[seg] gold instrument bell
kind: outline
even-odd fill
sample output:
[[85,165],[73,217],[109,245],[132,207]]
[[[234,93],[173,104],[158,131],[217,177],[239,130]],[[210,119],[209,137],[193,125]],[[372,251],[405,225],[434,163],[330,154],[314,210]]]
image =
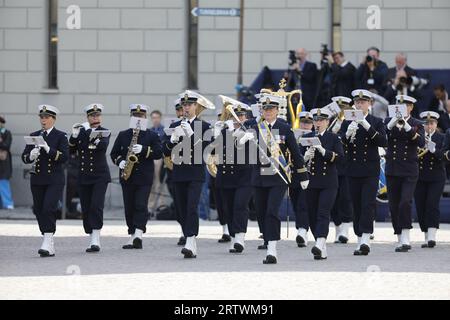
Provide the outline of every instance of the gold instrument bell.
[[[298,129],[300,126],[300,119],[299,115],[303,108],[302,91],[298,89],[293,91],[287,92],[283,89],[286,87],[286,81],[283,77],[279,83],[279,90],[275,92],[269,89],[261,89],[261,93],[267,93],[285,99],[285,104],[280,104],[279,109],[279,117],[287,121],[287,115],[288,111],[291,120],[290,124],[293,129]],[[292,102],[292,98],[295,94],[299,94],[300,98],[298,103],[294,110]]]

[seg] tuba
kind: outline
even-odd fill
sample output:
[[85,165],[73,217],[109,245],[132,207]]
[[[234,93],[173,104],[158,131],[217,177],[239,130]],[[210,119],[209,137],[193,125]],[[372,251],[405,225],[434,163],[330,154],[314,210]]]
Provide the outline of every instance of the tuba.
[[[279,117],[287,121],[287,113],[289,112],[290,117],[291,121],[291,125],[292,129],[298,129],[300,125],[300,121],[299,114],[302,111],[303,107],[302,95],[302,91],[298,89],[293,91],[287,92],[283,89],[286,87],[286,81],[283,77],[279,83],[279,91],[274,92],[269,89],[262,89],[260,93],[266,93],[274,95],[282,98],[283,102],[280,104],[278,117]],[[300,98],[299,102],[295,108],[295,111],[292,102],[292,97],[296,94],[300,94]]]

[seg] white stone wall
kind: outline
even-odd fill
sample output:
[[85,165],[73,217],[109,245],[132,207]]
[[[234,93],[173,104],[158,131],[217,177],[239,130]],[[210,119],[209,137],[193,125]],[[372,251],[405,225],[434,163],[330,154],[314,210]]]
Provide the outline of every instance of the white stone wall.
[[[446,0],[342,0],[343,13],[342,20],[342,48],[350,60],[359,63],[366,54],[365,50],[373,44],[381,50],[381,58],[390,66],[394,65],[395,54],[401,51],[408,53],[408,63],[414,68],[450,68],[450,1]],[[378,5],[381,10],[381,30],[367,30],[366,23],[367,17],[366,8],[370,5]]]
[[[18,205],[31,204],[27,181],[22,178],[22,170],[27,167],[20,162],[19,156],[24,146],[22,136],[37,129],[36,106],[42,103],[55,104],[62,112],[56,127],[68,131],[73,123],[83,121],[82,106],[95,101],[105,104],[104,123],[116,133],[127,125],[129,103],[142,102],[172,115],[171,104],[177,93],[184,89],[185,23],[185,0],[59,0],[58,93],[51,93],[45,90],[46,74],[47,0],[0,0],[0,114],[6,115],[8,128],[13,132],[14,175],[13,182],[14,197]],[[450,0],[342,0],[342,49],[353,63],[357,64],[364,56],[368,46],[375,45],[381,49],[383,60],[392,66],[396,51],[407,51],[410,65],[417,68],[450,68]],[[329,0],[246,0],[244,32],[244,84],[249,85],[265,65],[275,69],[285,69],[288,61],[288,50],[304,47],[311,53],[310,59],[318,63],[320,44],[329,42]],[[199,90],[215,102],[216,94],[235,95],[238,63],[238,33],[239,17],[199,17],[198,78]],[[67,16],[66,7],[76,3],[81,7],[82,30],[67,30],[65,24]],[[367,6],[374,4],[381,6],[381,29],[372,31],[366,29]],[[199,0],[200,7],[239,7],[239,0]],[[113,186],[109,195],[112,205],[122,205],[118,186]],[[214,118],[214,112],[206,112],[206,119]],[[117,176],[117,170],[112,166],[112,172]]]

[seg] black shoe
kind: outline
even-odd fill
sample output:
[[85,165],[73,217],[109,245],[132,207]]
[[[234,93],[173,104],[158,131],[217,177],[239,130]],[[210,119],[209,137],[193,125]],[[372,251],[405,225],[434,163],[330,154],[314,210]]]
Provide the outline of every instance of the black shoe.
[[86,252],[91,253],[98,252],[100,251],[100,247],[96,245],[91,245],[91,247],[86,249]]
[[319,260],[326,259],[326,256],[325,258],[321,258],[323,257],[321,256],[322,252],[318,247],[314,246],[311,250],[311,252],[313,255],[315,260]]
[[54,254],[50,254],[49,251],[41,249],[39,249],[38,252],[41,258],[42,257],[51,257],[55,256]]
[[429,247],[428,243],[424,243],[426,244],[422,244],[421,247],[422,248],[429,248]]
[[125,249],[134,249],[134,248],[133,244],[125,244],[127,245],[123,245],[122,248]]
[[354,251],[353,254],[355,256],[359,256],[363,255],[361,251],[358,249]]
[[183,236],[181,236],[178,241],[177,244],[179,246],[184,246],[186,243],[186,238]]
[[428,243],[428,247],[430,248],[434,248],[436,245],[436,241],[432,240],[429,240]]
[[368,255],[370,251],[370,247],[366,244],[361,244],[360,247],[359,251],[362,253],[360,254],[366,256]]
[[396,247],[395,252],[407,252],[412,248],[408,245],[402,245],[398,247]]
[[338,237],[339,244],[340,243],[345,244],[348,242],[348,238],[344,236],[342,236],[342,235]]
[[258,246],[257,249],[260,250],[267,250],[267,244],[265,243],[263,244]]
[[133,248],[136,249],[142,249],[143,247],[142,243],[142,239],[138,238],[135,238],[133,241]]
[[223,234],[221,238],[217,241],[220,243],[224,243],[232,241],[231,240],[231,236],[227,234]]
[[243,252],[244,248],[240,243],[235,243],[234,245],[234,249],[231,249],[230,250],[231,253],[231,250],[233,250],[233,253],[239,253]]
[[184,256],[184,258],[196,258],[196,254],[195,256],[192,251],[186,248],[183,248],[181,251],[181,252]]
[[265,259],[263,260],[263,264],[275,264],[277,263],[277,259],[276,257],[271,255],[267,255]]
[[301,248],[306,247],[305,239],[299,235],[297,235],[296,238],[296,242],[298,247]]

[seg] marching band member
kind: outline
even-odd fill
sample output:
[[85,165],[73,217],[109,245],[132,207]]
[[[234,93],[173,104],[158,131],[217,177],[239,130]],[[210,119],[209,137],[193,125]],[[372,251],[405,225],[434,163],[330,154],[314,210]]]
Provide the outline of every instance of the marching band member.
[[68,159],[68,143],[66,133],[58,130],[54,127],[59,110],[55,107],[50,105],[42,105],[38,106],[41,129],[30,134],[32,136],[42,136],[45,144],[37,148],[32,145],[27,145],[22,154],[22,161],[27,164],[34,163],[31,173],[30,183],[33,200],[33,212],[37,219],[40,230],[43,236],[43,242],[41,247],[38,252],[41,257],[50,257],[55,255],[54,243],[53,236],[56,230],[56,219],[58,203],[62,198],[65,181],[65,177],[63,165]]
[[[220,225],[222,226],[222,235],[218,242],[221,243],[232,242],[232,237],[230,234],[229,226],[227,223],[229,219],[228,214],[223,206],[225,206],[222,194],[222,181],[219,177],[219,181],[217,178],[219,171],[217,171],[216,176],[210,173],[210,188],[213,195]],[[218,120],[214,125],[214,139],[221,135],[221,131],[225,125],[224,121],[220,120],[225,116],[223,111],[218,114]],[[211,155],[210,160],[215,159],[216,155]],[[232,126],[228,126],[229,129],[232,129]]]
[[[162,158],[161,142],[157,134],[149,129],[143,130],[138,126],[119,132],[110,154],[113,163],[119,167],[120,182],[122,189],[126,221],[130,238],[127,244],[123,246],[123,249],[143,249],[142,238],[145,232],[149,214],[147,205],[153,179],[154,169],[154,160]],[[138,118],[146,118],[149,107],[142,104],[132,104],[130,107],[130,116]]]
[[228,103],[228,107],[232,109],[237,118],[235,120],[228,109],[222,112],[227,116],[222,116],[223,121],[216,122],[214,128],[222,128],[219,132],[214,134],[215,138],[215,144],[220,141],[222,149],[220,155],[222,159],[217,166],[216,184],[220,186],[221,197],[224,212],[227,219],[226,223],[229,227],[231,239],[230,253],[241,253],[244,249],[245,235],[247,231],[248,218],[249,214],[249,204],[253,191],[251,184],[252,165],[249,162],[249,145],[248,141],[243,147],[236,141],[241,138],[245,133],[241,127],[247,119],[247,112],[250,108],[245,104],[233,99],[223,96],[219,96],[223,99],[224,105]]
[[[298,247],[302,248],[307,246],[308,240],[309,221],[307,208],[306,203],[306,191],[302,189],[298,180],[299,176],[295,170],[292,174],[292,182],[289,188],[290,197],[292,205],[295,215],[295,224],[297,231],[296,242]],[[311,113],[307,111],[302,111],[299,115],[300,130],[313,131],[313,117]]]
[[205,109],[215,109],[214,105],[208,100],[199,94],[189,90],[187,90],[179,95],[184,113],[183,119],[171,124],[170,127],[175,129],[170,138],[163,144],[163,151],[165,156],[170,156],[174,159],[173,164],[173,168],[172,179],[174,187],[176,207],[179,212],[181,222],[184,236],[187,242],[181,252],[185,258],[195,258],[197,254],[196,238],[199,230],[199,218],[197,210],[198,205],[203,184],[205,181],[205,162],[203,158],[203,150],[210,143],[203,138],[204,133],[210,128],[210,124],[198,118],[198,115]]
[[380,156],[377,148],[387,146],[386,130],[382,119],[376,117],[369,114],[369,110],[373,102],[373,98],[371,92],[361,89],[352,91],[355,106],[357,110],[362,110],[364,115],[364,119],[357,121],[345,121],[342,127],[341,137],[344,143],[347,158],[346,165],[346,174],[349,180],[351,200],[349,204],[353,206],[354,218],[353,225],[354,231],[358,238],[358,245],[353,255],[367,255],[370,251],[370,236],[373,232],[376,206],[376,196],[378,187],[380,171]]
[[[172,179],[173,164],[170,156],[164,156],[164,165],[169,170],[166,170],[167,176],[167,180],[166,180],[169,192],[173,200],[175,197],[174,192],[174,188],[173,184]],[[181,99],[177,98],[174,102],[175,112],[177,119],[182,119],[184,114],[183,109],[181,105]],[[182,227],[181,222],[180,213],[176,205],[176,201],[174,201],[174,207],[177,221]],[[181,229],[181,235],[178,240],[177,245],[182,246],[186,245],[186,240]],[[168,141],[169,137],[165,134],[161,139],[163,145]]]
[[309,183],[305,166],[293,132],[290,126],[284,121],[277,118],[278,108],[281,101],[280,97],[270,94],[261,94],[260,101],[262,105],[263,114],[261,121],[252,127],[256,133],[252,132],[246,132],[238,142],[241,145],[250,140],[254,140],[261,146],[265,146],[259,149],[257,163],[253,166],[252,175],[252,184],[254,187],[254,195],[256,211],[260,218],[262,223],[264,240],[267,244],[267,253],[266,257],[263,261],[264,264],[273,264],[277,263],[277,254],[276,245],[280,237],[281,222],[278,214],[280,206],[287,189],[290,178],[289,164],[285,160],[289,158],[287,153],[289,152],[295,171],[300,174],[299,180],[302,188],[306,189]]
[[88,127],[84,127],[80,124],[75,124],[72,128],[72,133],[69,139],[69,145],[70,149],[78,153],[80,165],[78,175],[80,202],[83,215],[83,226],[86,233],[90,235],[90,245],[85,252],[96,252],[100,251],[100,233],[103,226],[103,213],[106,190],[111,178],[106,158],[106,153],[109,143],[109,137],[98,137],[90,138],[91,134],[97,130],[108,130],[101,126],[101,115],[104,107],[100,104],[90,104],[83,109],[87,117]]
[[[349,230],[353,217],[353,208],[351,204],[351,199],[348,178],[346,174],[346,162],[344,157],[343,161],[339,161],[337,164],[339,188],[337,196],[331,212],[331,218],[335,226],[335,243],[347,243],[349,238]],[[349,98],[341,96],[332,97],[332,101],[337,103],[341,109],[341,113],[335,116],[333,120],[330,119],[331,123],[328,130],[336,134],[340,135],[342,123],[344,122],[343,112],[347,109],[352,109],[351,104],[352,100]],[[345,144],[344,145],[344,151],[346,151]]]
[[405,95],[396,96],[397,103],[401,104],[405,103],[407,107],[407,114],[406,118],[400,116],[385,119],[387,127],[388,146],[386,156],[386,165],[385,170],[387,185],[389,205],[394,232],[398,238],[398,245],[395,250],[397,252],[407,252],[411,249],[410,242],[410,229],[412,229],[412,202],[415,188],[418,180],[419,170],[417,148],[423,148],[425,143],[424,136],[424,129],[422,123],[418,120],[410,116],[414,106],[416,99]]
[[416,210],[421,230],[425,236],[425,242],[421,248],[433,248],[436,244],[436,232],[439,227],[440,210],[439,205],[440,199],[444,188],[446,175],[444,157],[444,143],[445,135],[436,130],[439,117],[438,113],[431,111],[425,111],[420,114],[420,118],[425,122],[425,149],[420,149],[419,160],[419,175],[417,184],[414,195]]
[[315,260],[327,259],[326,240],[329,231],[330,213],[336,198],[338,187],[338,176],[336,162],[343,158],[343,147],[341,142],[339,136],[327,130],[329,124],[329,120],[332,115],[330,111],[326,109],[312,109],[311,114],[313,115],[315,132],[306,135],[305,137],[312,137],[317,136],[322,144],[310,147],[305,151],[304,155],[305,161],[310,163],[310,182],[306,193],[307,205],[309,216],[309,223],[316,242],[311,251]]

